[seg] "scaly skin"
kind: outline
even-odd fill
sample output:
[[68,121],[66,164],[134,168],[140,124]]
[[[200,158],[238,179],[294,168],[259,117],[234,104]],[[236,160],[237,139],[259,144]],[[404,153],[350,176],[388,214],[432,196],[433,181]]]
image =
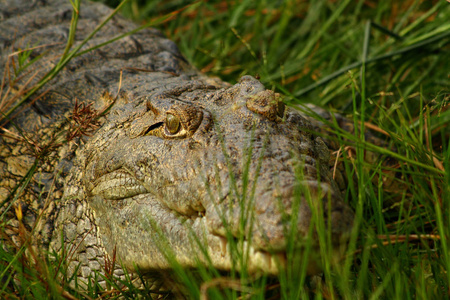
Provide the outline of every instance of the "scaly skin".
[[[251,252],[246,268],[251,273],[262,271],[271,274],[278,274],[285,258],[289,232],[294,231],[296,251],[300,256],[309,239],[314,250],[319,248],[313,225],[313,211],[317,210],[322,214],[337,253],[352,228],[353,212],[344,202],[329,170],[329,152],[322,139],[311,134],[312,126],[305,116],[282,103],[280,95],[268,90],[257,80],[246,75],[234,86],[205,77],[187,64],[175,46],[155,30],[145,30],[72,61],[52,83],[48,94],[15,119],[27,132],[35,126],[48,127],[51,122],[65,128],[64,121],[57,121],[76,101],[93,101],[98,109],[114,103],[95,135],[66,143],[58,149],[59,167],[49,167],[48,177],[52,179],[58,170],[65,179],[64,196],[60,202],[56,193],[50,195],[54,206],[29,211],[32,216],[46,210],[46,229],[40,229],[45,244],[58,251],[69,251],[69,272],[74,272],[79,263],[78,276],[84,280],[95,271],[102,272],[106,257],[112,257],[129,269],[139,268],[142,272],[151,274],[171,269],[162,246],[169,247],[180,264],[190,269],[207,260],[200,249],[206,249],[213,267],[223,270],[232,270],[230,239],[243,243]],[[56,34],[67,29],[69,5],[62,1],[49,1],[49,6],[34,8],[22,17],[10,16],[22,12],[9,1],[5,6],[9,11],[0,29],[16,25],[15,45],[48,44],[64,40],[64,35]],[[79,39],[88,33],[108,10],[99,4],[86,3],[81,12]],[[5,139],[2,155],[4,178],[19,178],[7,167],[26,150],[13,151],[15,141]],[[116,17],[100,37],[92,41],[91,45],[100,43],[116,35],[130,30],[131,24]],[[47,16],[52,12],[64,19],[56,25],[48,17],[42,20],[43,26],[30,35],[20,26],[32,18],[39,19],[44,9]],[[2,56],[14,39],[10,29],[3,45]],[[317,259],[312,259],[307,268],[313,274],[320,268]],[[48,68],[50,58],[39,61],[38,68]],[[50,54],[62,53],[62,45],[50,48]],[[30,197],[23,205],[27,207],[36,199]],[[2,181],[2,189],[12,189]],[[115,274],[123,274],[117,264]],[[120,70],[124,70],[120,84]]]

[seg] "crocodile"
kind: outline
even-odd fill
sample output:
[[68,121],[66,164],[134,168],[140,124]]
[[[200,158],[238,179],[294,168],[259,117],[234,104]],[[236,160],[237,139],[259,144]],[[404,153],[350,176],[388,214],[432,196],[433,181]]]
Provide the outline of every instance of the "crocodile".
[[[5,125],[0,148],[0,193],[7,224],[3,240],[19,246],[23,242],[17,228],[23,223],[39,247],[67,253],[68,271],[86,282],[105,270],[105,264],[114,260],[114,275],[123,276],[125,270],[153,274],[171,269],[170,255],[184,268],[196,268],[200,263],[225,271],[245,268],[246,272],[276,275],[286,266],[287,248],[293,241],[296,254],[302,255],[305,247],[312,247],[311,258],[307,264],[308,274],[320,272],[320,258],[313,257],[320,245],[315,226],[317,219],[323,219],[335,253],[340,254],[352,229],[354,213],[344,200],[330,170],[330,152],[322,138],[314,133],[316,128],[307,115],[283,103],[281,95],[264,87],[260,81],[249,75],[244,76],[234,85],[203,75],[188,63],[175,44],[155,29],[147,28],[104,45],[106,41],[135,29],[136,24],[115,15],[81,50],[94,49],[71,60],[59,74],[40,92],[33,95],[28,104]],[[56,0],[32,1],[8,0],[0,5],[1,72],[5,74],[2,91],[18,94],[55,66],[64,50],[70,26],[72,7],[69,1]],[[82,5],[79,16],[75,47],[112,11],[102,4],[89,2]],[[236,265],[230,248],[234,242],[250,253],[244,267]],[[26,49],[32,65],[13,81],[12,76],[18,67],[18,56]],[[25,186],[22,180],[33,167],[35,172],[24,192],[15,188]],[[46,150],[46,159],[38,155]]]

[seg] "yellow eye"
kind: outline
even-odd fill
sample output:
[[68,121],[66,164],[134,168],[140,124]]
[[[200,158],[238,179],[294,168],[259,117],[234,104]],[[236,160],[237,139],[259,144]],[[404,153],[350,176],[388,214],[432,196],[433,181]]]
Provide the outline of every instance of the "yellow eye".
[[180,128],[180,119],[176,116],[172,114],[168,113],[167,112],[166,119],[166,127],[168,131],[172,134],[174,134],[178,132]]

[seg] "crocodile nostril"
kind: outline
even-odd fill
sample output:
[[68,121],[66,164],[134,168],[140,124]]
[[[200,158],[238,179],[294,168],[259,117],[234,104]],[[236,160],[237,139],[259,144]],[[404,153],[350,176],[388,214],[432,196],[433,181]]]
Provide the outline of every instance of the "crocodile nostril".
[[279,101],[278,104],[278,108],[277,113],[278,117],[283,118],[284,116],[285,108],[285,104],[283,102]]
[[253,112],[264,116],[271,121],[280,122],[284,115],[285,109],[285,105],[281,100],[281,96],[277,93],[270,90],[265,90],[253,95],[248,97],[246,103],[247,108]]

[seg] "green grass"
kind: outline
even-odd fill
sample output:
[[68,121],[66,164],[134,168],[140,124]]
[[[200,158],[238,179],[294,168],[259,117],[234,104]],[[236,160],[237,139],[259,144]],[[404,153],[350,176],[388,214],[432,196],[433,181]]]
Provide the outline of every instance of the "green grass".
[[[351,299],[441,299],[450,298],[450,223],[450,150],[449,110],[450,62],[450,5],[445,1],[309,1],[197,1],[187,6],[185,1],[130,1],[122,7],[124,15],[137,21],[154,23],[170,38],[176,42],[187,59],[202,72],[233,83],[246,74],[258,76],[265,85],[284,94],[286,103],[298,107],[303,103],[313,103],[347,115],[355,124],[355,134],[350,134],[337,127],[333,120],[327,122],[333,129],[335,139],[344,145],[339,153],[339,160],[349,177],[355,176],[355,181],[350,181],[344,198],[356,212],[355,228],[344,259],[337,264],[331,259],[326,226],[320,211],[315,212],[314,222],[322,242],[319,255],[325,271],[319,278],[306,278],[302,260],[291,270],[276,279],[266,277],[254,278],[245,272],[224,274],[207,266],[195,271],[188,271],[174,265],[178,280],[185,285],[185,291],[195,299],[207,294],[211,299],[247,297],[261,299],[268,297],[288,299],[302,298]],[[25,247],[13,254],[0,250],[0,295],[4,298],[46,298],[49,293],[55,298],[115,298],[121,293],[106,292],[94,284],[85,294],[77,293],[55,279],[58,272],[64,274],[64,264],[46,264],[47,258],[31,252]],[[77,53],[69,39],[67,50],[61,61],[41,83],[45,84]],[[363,131],[373,127],[379,137],[387,141],[387,146],[374,145],[364,139]],[[129,290],[120,294],[129,299],[146,295],[148,291],[139,291],[124,281]],[[236,265],[246,260],[245,250],[236,242]],[[28,51],[24,51],[19,60],[21,69],[26,67]],[[34,173],[31,169],[18,187],[26,186]],[[364,160],[369,150],[376,159],[370,163]],[[70,37],[76,32],[76,17],[75,13]],[[21,105],[34,90],[30,90],[23,94]],[[118,290],[117,279],[110,279],[110,285]],[[19,281],[13,280],[12,271],[19,275]],[[244,159],[243,170],[250,162]],[[241,190],[237,195],[248,194]]]

